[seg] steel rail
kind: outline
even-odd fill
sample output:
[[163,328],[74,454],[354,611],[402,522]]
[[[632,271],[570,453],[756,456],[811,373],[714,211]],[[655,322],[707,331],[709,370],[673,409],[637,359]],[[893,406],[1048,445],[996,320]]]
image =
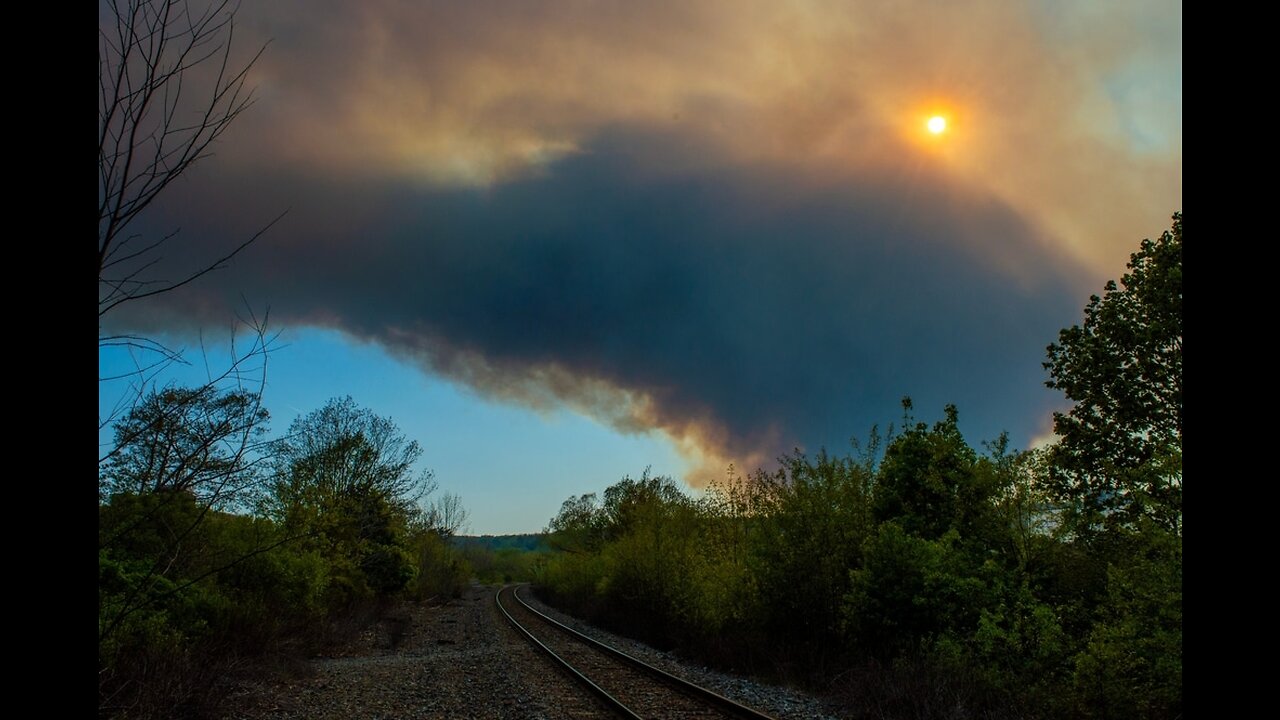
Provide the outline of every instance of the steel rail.
[[[634,712],[619,700],[595,683],[566,660],[532,634],[529,630],[519,623],[502,604],[501,599],[502,592],[508,590],[512,586],[504,586],[495,595],[495,602],[498,608],[516,630],[520,632],[536,646],[556,661],[576,679],[604,701],[614,712],[630,720],[644,720],[641,716]],[[511,593],[523,606],[524,604],[512,588]]]
[[580,632],[548,616],[526,603],[520,596],[517,587],[512,589],[512,596],[527,610],[558,629],[576,639],[611,656],[619,659],[637,668],[686,693],[737,716],[751,720],[774,720],[772,717],[654,666]]

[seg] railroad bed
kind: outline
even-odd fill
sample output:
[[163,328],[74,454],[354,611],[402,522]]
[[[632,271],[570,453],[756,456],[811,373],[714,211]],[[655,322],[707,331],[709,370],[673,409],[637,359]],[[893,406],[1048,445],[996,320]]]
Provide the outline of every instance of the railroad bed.
[[617,715],[627,718],[748,718],[752,720],[769,720],[768,716],[664,671],[576,631],[536,610],[519,597],[519,586],[505,586],[495,594],[495,603],[510,623],[560,667],[614,710]]

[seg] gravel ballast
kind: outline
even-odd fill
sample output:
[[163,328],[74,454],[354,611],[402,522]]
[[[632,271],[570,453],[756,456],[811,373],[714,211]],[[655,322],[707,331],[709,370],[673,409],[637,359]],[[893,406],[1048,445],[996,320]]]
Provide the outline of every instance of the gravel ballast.
[[[388,720],[406,718],[605,718],[611,716],[596,700],[537,651],[509,625],[494,606],[496,587],[474,585],[460,598],[441,605],[405,603],[360,637],[331,656],[309,660],[305,671],[289,678],[264,678],[245,683],[229,699],[226,720],[371,718]],[[538,608],[588,634],[676,674],[779,718],[813,720],[829,718],[819,702],[811,696],[686,664],[671,655],[585,625],[542,604],[526,588],[521,594]]]

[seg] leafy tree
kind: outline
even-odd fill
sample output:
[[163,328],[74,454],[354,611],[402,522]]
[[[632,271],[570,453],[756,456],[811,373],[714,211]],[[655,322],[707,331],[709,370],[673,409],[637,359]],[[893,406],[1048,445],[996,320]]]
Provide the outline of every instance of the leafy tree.
[[468,521],[468,513],[457,494],[448,493],[410,513],[407,545],[416,561],[417,576],[411,590],[418,599],[460,596],[471,576],[473,570],[452,540]]
[[306,535],[307,546],[323,554],[332,564],[333,600],[340,604],[372,594],[383,595],[400,590],[413,576],[413,562],[406,544],[410,521],[419,513],[418,502],[435,489],[429,470],[416,474],[413,467],[422,454],[420,444],[407,438],[393,421],[357,406],[351,398],[333,399],[322,408],[295,420],[287,437],[276,444],[276,469],[265,508],[291,535]]
[[1077,504],[1083,528],[1111,525],[1132,525],[1139,517],[1148,517],[1171,531],[1181,532],[1182,492],[1182,213],[1174,214],[1172,228],[1156,240],[1144,239],[1138,252],[1133,254],[1120,284],[1107,282],[1104,297],[1092,296],[1085,310],[1085,324],[1061,330],[1058,343],[1048,346],[1049,387],[1059,389],[1076,404],[1067,414],[1055,413],[1055,430],[1062,439],[1053,450],[1051,483],[1058,496]]
[[[191,569],[212,553],[206,525],[216,510],[243,507],[257,491],[261,475],[257,472],[268,415],[256,394],[241,390],[223,390],[207,385],[197,388],[172,387],[148,394],[114,425],[116,450],[99,466],[99,534],[100,574],[122,564],[129,566],[130,589],[100,606],[100,644],[110,640],[133,614],[154,610],[155,604],[168,597],[177,579],[198,573]],[[217,558],[219,565],[231,565],[259,550],[251,549],[244,554]]]
[[571,497],[564,501],[557,515],[551,519],[546,530],[549,544],[555,549],[572,553],[594,552],[598,550],[603,540],[604,517],[596,493],[588,493],[579,496]]
[[293,421],[288,436],[277,443],[277,471],[270,506],[279,519],[287,520],[293,505],[323,508],[345,498],[365,498],[381,500],[406,513],[435,488],[430,471],[415,474],[413,466],[423,454],[420,445],[406,437],[394,422],[358,406],[350,396],[330,400],[324,407]]
[[114,426],[116,452],[104,463],[100,475],[100,496],[122,493],[186,492],[211,505],[228,506],[253,489],[259,477],[256,467],[269,414],[261,405],[259,395],[243,390],[221,390],[209,384],[198,388],[171,387],[149,394]]
[[1128,535],[1107,564],[1106,597],[1096,610],[1097,617],[1085,639],[1087,644],[1074,658],[1074,682],[1079,706],[1074,714],[1079,717],[1125,717],[1182,718],[1182,628],[1183,620],[1182,585],[1182,538],[1145,522]]
[[869,500],[874,477],[870,465],[852,458],[830,455],[824,450],[811,458],[800,452],[781,458],[782,467],[773,473],[757,472],[751,479],[759,498],[760,515],[753,523],[750,565],[759,587],[763,625],[799,655],[814,658],[834,650],[831,640],[838,628],[841,598],[849,589],[849,569],[861,564],[862,546],[873,528]]
[[696,536],[691,523],[695,510],[692,502],[668,476],[652,476],[647,468],[638,480],[627,476],[604,491],[601,511],[606,523],[605,534],[611,544],[608,554],[615,568],[609,597],[618,609],[659,621],[671,616],[671,611],[680,604],[679,599],[687,594],[692,573],[692,558]]
[[[892,520],[909,533],[928,539],[937,539],[953,527],[966,532],[985,506],[985,493],[976,492],[977,478],[976,471],[977,455],[964,439],[958,428],[958,411],[954,405],[945,407],[946,418],[931,429],[923,422],[910,427],[889,444],[876,482],[874,506],[876,520],[882,522]],[[911,411],[910,399],[904,399],[904,410]]]
[[601,509],[608,534],[613,537],[624,535],[632,531],[635,527],[660,514],[668,508],[686,504],[688,499],[671,478],[664,476],[653,476],[647,468],[638,480],[628,476],[605,490]]
[[879,525],[878,534],[868,539],[863,566],[850,572],[851,587],[846,599],[847,630],[859,646],[889,657],[927,641],[951,634],[967,636],[976,625],[979,609],[986,604],[987,585],[972,571],[971,562],[957,546],[958,535],[953,531],[938,539],[925,539],[908,532],[892,521]]
[[99,536],[111,542],[100,542],[98,588],[100,716],[165,717],[200,715],[193,709],[220,696],[210,691],[228,672],[243,672],[254,657],[278,653],[285,642],[293,648],[319,625],[327,573],[318,556],[295,553],[293,545],[266,519],[225,513],[200,505],[192,494],[183,492],[154,492],[145,494],[119,493],[99,509]]

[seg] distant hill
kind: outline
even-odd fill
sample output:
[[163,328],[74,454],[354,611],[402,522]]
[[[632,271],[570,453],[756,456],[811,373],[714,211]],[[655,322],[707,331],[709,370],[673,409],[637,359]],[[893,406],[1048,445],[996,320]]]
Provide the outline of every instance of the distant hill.
[[546,534],[538,533],[530,534],[496,535],[467,536],[463,535],[456,536],[451,540],[455,546],[461,549],[478,546],[487,548],[494,551],[506,548],[514,548],[527,551],[538,551],[550,549],[546,542]]

